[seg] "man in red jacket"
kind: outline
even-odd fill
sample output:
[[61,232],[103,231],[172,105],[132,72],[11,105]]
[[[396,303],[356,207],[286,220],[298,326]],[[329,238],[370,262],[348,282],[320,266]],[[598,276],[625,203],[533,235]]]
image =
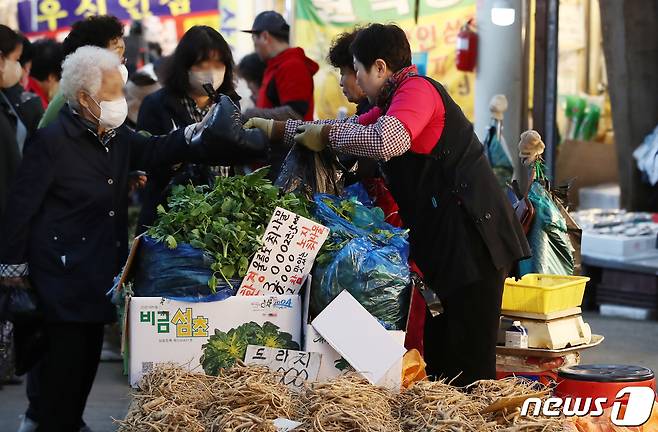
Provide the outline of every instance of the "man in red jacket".
[[257,111],[253,116],[283,120],[290,118],[306,120],[312,120],[314,111],[313,94],[313,75],[318,71],[319,65],[307,57],[302,48],[291,48],[289,42],[290,27],[281,15],[274,11],[266,11],[261,13],[256,17],[251,30],[244,31],[251,33],[256,53],[267,65],[256,103]]

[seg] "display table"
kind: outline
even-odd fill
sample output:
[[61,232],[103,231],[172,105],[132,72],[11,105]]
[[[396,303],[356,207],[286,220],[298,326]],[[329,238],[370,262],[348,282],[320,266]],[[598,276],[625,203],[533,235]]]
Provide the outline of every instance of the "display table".
[[586,294],[585,307],[593,309],[603,304],[640,308],[646,310],[650,316],[656,316],[658,309],[658,255],[656,256],[627,260],[619,260],[605,259],[588,256],[582,256],[583,268],[583,273],[591,278]]

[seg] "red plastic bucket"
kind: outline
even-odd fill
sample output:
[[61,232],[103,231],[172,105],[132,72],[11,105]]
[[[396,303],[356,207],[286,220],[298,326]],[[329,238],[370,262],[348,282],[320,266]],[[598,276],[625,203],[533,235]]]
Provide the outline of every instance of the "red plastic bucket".
[[606,398],[608,402],[602,406],[607,409],[615,402],[618,392],[627,387],[649,387],[656,391],[656,382],[654,372],[647,368],[637,366],[619,365],[578,365],[559,369],[555,396],[562,398]]

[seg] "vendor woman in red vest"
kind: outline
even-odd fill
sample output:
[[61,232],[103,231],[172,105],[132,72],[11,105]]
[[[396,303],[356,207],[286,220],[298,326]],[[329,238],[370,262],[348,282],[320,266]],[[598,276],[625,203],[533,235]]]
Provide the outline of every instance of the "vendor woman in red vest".
[[293,140],[315,151],[319,151],[328,146],[336,151],[383,161],[389,187],[400,208],[401,219],[409,229],[411,256],[421,270],[426,284],[439,294],[445,312],[435,317],[427,316],[424,339],[425,357],[430,375],[448,378],[458,377],[455,384],[464,385],[479,379],[495,379],[495,352],[504,279],[515,262],[530,255],[525,236],[483,153],[483,149],[466,117],[441,84],[431,79],[419,76],[411,61],[411,50],[404,31],[395,25],[372,24],[360,31],[352,45],[358,84],[376,107],[361,116],[355,116],[343,122],[323,121],[303,124],[299,121],[277,122],[254,118],[245,126],[260,128],[274,140],[282,139],[289,145]]

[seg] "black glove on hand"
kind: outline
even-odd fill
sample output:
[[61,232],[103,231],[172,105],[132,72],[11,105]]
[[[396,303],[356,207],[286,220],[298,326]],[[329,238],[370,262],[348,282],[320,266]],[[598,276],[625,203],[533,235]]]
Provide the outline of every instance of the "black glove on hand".
[[209,119],[205,123],[200,130],[195,133],[190,142],[191,147],[203,158],[203,163],[218,165],[224,165],[243,164],[266,159],[269,149],[269,141],[263,132],[258,129],[245,130],[242,125],[241,115],[238,107],[227,95],[221,95],[220,100],[214,107]]

